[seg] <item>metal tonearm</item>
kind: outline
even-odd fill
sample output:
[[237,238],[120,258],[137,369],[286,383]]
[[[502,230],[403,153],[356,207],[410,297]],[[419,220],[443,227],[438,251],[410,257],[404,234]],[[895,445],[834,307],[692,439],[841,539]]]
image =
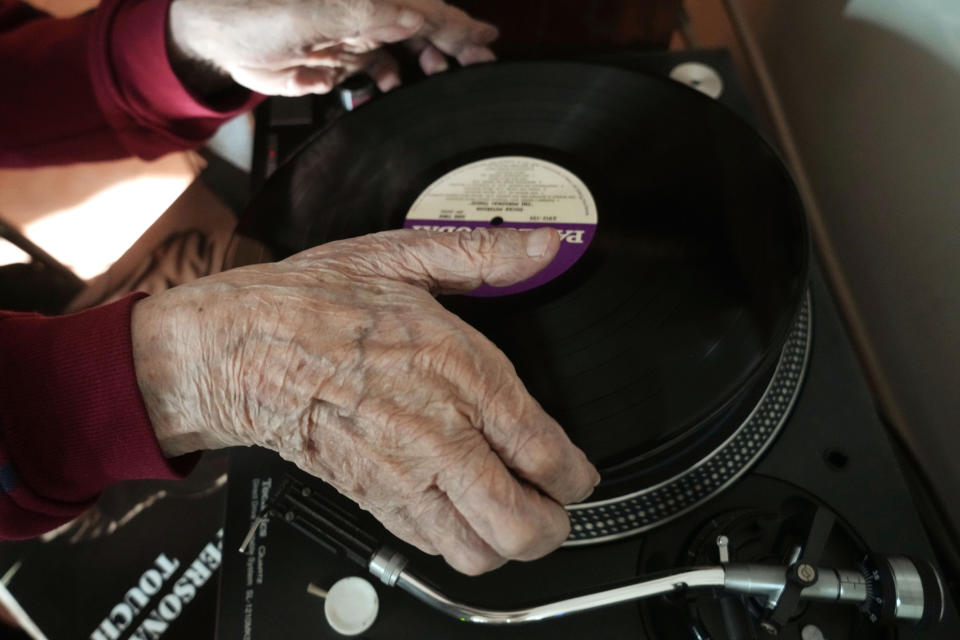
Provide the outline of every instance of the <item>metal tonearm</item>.
[[797,547],[781,565],[730,562],[729,541],[723,534],[717,538],[719,565],[678,569],[611,587],[596,588],[574,596],[517,609],[499,610],[458,602],[407,569],[407,557],[383,545],[363,529],[347,510],[293,478],[288,478],[254,521],[241,547],[241,552],[250,542],[263,518],[276,515],[325,549],[364,567],[387,586],[397,587],[436,610],[460,620],[477,624],[508,625],[530,623],[652,597],[698,590],[712,590],[716,593],[751,597],[768,613],[758,622],[773,634],[780,623],[778,617],[791,615],[799,600],[856,605],[871,621],[885,623],[902,622],[923,627],[940,621],[944,615],[945,597],[942,581],[936,569],[929,563],[900,556],[871,556],[857,570],[815,567],[821,546],[833,525],[832,517],[818,510],[806,544],[807,554]]
[[[406,570],[406,558],[384,546],[373,555],[368,566],[370,572],[388,586],[396,586],[438,611],[467,622],[496,625],[529,623],[650,597],[698,589],[712,589],[755,597],[763,604],[776,601],[785,589],[792,567],[741,563],[684,569],[655,577],[642,578],[630,584],[586,593],[565,599],[514,610],[493,610],[455,601]],[[887,558],[885,569],[895,587],[893,620],[913,623],[939,621],[943,614],[943,587],[935,572],[927,580],[911,560],[901,557]],[[806,577],[809,584],[801,590],[801,600],[843,603],[861,606],[866,610],[874,604],[871,600],[880,597],[871,577],[856,571],[799,565],[794,572]],[[876,575],[877,584],[885,577]]]

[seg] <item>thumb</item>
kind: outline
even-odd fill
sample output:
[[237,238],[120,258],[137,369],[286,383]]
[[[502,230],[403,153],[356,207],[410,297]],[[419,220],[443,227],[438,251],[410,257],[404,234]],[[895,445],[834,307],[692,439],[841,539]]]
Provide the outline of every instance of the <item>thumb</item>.
[[416,230],[398,230],[379,233],[355,240],[374,243],[373,247],[363,247],[364,258],[356,267],[367,275],[383,276],[417,285],[436,293],[450,293],[470,291],[484,284],[500,287],[523,281],[538,273],[552,261],[560,246],[560,235],[552,228],[542,228],[530,231],[510,229],[495,229],[479,228],[469,231],[447,232]]

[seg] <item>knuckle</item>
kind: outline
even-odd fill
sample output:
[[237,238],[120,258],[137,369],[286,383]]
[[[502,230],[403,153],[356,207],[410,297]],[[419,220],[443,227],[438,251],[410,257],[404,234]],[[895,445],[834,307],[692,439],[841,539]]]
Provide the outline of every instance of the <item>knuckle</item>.
[[449,497],[454,504],[460,504],[476,493],[488,495],[495,483],[496,470],[489,460],[492,453],[480,439],[481,437],[474,431],[468,431],[457,441],[445,443],[445,460],[443,472],[438,476],[438,485]]
[[477,393],[482,408],[485,428],[489,429],[491,438],[502,445],[506,449],[502,452],[512,457],[535,431],[533,425],[538,422],[536,415],[530,410],[530,405],[533,401],[507,359],[499,350],[493,349],[486,361],[495,366],[485,368],[481,383]]
[[462,429],[452,428],[447,424],[437,424],[435,428],[425,431],[417,445],[425,462],[433,468],[438,487],[441,483],[446,490],[457,492],[468,486],[478,476],[470,472],[472,461],[478,454],[478,449],[482,444],[478,438],[478,434],[472,429]]
[[473,349],[475,360],[482,363],[483,377],[480,396],[485,403],[518,420],[522,411],[528,401],[528,395],[513,366],[502,351],[490,342],[484,341]]
[[565,511],[559,505],[544,503],[541,509],[524,509],[525,517],[508,519],[509,526],[503,528],[504,536],[500,541],[502,553],[507,557],[524,561],[533,560],[543,556],[558,547],[568,537],[570,530],[570,521]]
[[427,339],[420,347],[419,351],[424,362],[431,364],[443,363],[450,359],[467,359],[468,351],[463,335],[452,327],[438,327],[433,330],[433,336],[423,336]]
[[559,547],[569,536],[571,528],[569,517],[564,512],[564,516],[558,525],[550,530],[544,540],[544,544],[546,548],[545,553]]
[[501,548],[507,557],[519,560],[528,560],[540,557],[544,541],[544,533],[538,525],[530,521],[517,520],[515,525],[511,527],[508,533],[501,542]]
[[538,429],[531,427],[522,427],[517,429],[517,433],[514,440],[514,460],[522,460],[523,470],[539,483],[551,486],[562,481],[569,471],[562,462],[564,456],[559,444],[545,434],[542,429]]
[[511,232],[504,230],[494,230],[483,228],[476,228],[468,232],[460,232],[456,234],[458,247],[477,262],[478,266],[482,266],[500,251],[503,246],[505,237]]
[[[439,375],[444,385],[450,387],[444,391],[452,396],[457,396],[457,389],[466,390],[485,383],[482,377],[478,375],[477,366],[478,355],[472,344],[470,336],[456,327],[441,327],[420,346],[414,357],[415,365],[419,368]],[[436,384],[442,383],[437,379]]]

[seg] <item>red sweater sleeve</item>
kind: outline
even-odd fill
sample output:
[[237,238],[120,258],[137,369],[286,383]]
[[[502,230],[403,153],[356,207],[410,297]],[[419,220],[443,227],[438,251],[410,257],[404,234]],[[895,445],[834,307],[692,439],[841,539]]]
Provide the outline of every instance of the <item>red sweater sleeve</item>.
[[171,151],[196,147],[212,135],[222,122],[253,106],[261,97],[239,88],[214,105],[197,99],[185,88],[171,69],[166,50],[167,17],[171,0],[106,0],[93,12],[68,19],[55,19],[14,0],[0,0],[0,126],[0,166],[18,167],[111,159],[133,155],[149,159]]
[[0,312],[0,539],[31,537],[68,521],[92,505],[103,488],[124,480],[138,478],[178,478],[191,469],[197,456],[186,456],[168,461],[162,454],[149,421],[135,377],[130,332],[130,315],[133,304],[145,294],[134,294],[114,303],[68,316],[52,317]]

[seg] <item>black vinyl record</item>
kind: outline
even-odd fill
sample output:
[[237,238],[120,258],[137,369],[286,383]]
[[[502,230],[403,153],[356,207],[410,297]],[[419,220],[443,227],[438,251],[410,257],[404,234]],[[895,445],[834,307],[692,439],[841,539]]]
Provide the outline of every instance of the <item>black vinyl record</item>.
[[595,236],[580,258],[560,276],[529,291],[497,297],[450,296],[440,302],[491,338],[510,358],[528,389],[600,469],[604,480],[592,500],[615,496],[664,481],[694,463],[729,437],[753,409],[770,380],[806,287],[808,239],[800,201],[787,171],[771,148],[746,124],[712,99],[667,79],[605,67],[564,63],[489,64],[437,76],[377,99],[318,132],[268,182],[242,220],[240,232],[263,242],[277,259],[321,243],[403,226],[412,205],[431,184],[472,162],[517,156],[561,167],[586,186],[596,206]]

